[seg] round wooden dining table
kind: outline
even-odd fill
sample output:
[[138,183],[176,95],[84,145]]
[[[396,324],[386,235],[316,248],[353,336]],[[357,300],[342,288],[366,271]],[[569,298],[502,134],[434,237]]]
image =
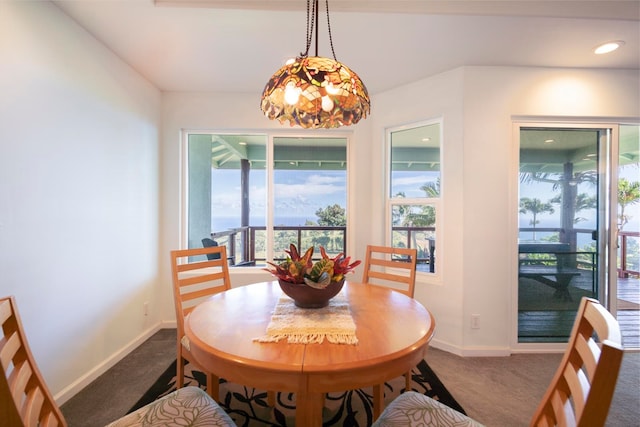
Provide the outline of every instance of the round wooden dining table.
[[276,280],[237,287],[213,296],[198,305],[185,320],[185,332],[190,341],[191,352],[203,368],[231,382],[264,390],[296,392],[296,427],[318,427],[322,425],[322,411],[325,393],[374,386],[374,418],[378,416],[384,402],[382,385],[387,381],[402,375],[410,370],[423,359],[435,327],[435,322],[430,312],[416,300],[384,287],[347,281],[340,293],[346,300],[356,328],[357,344],[335,344],[328,342],[306,344],[288,343],[286,339],[276,342],[257,342],[256,338],[264,335],[276,305],[283,294]]

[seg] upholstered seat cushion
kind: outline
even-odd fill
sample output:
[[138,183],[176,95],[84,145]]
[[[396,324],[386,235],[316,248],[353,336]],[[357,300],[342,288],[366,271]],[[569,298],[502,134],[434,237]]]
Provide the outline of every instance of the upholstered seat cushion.
[[197,426],[215,426],[236,427],[235,423],[214,400],[198,387],[188,386],[177,390],[108,425],[107,427],[137,427],[160,426],[170,427]]
[[427,396],[413,391],[409,391],[402,394],[391,402],[372,426],[373,427],[424,427],[435,426],[476,427],[482,427],[482,424]]

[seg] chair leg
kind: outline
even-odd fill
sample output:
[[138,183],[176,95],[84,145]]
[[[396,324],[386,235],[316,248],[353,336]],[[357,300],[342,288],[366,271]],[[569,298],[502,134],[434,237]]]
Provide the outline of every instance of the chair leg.
[[267,398],[268,406],[271,407],[275,407],[276,403],[276,392],[274,391],[267,391]]
[[177,385],[176,385],[178,389],[184,387],[184,369],[185,361],[179,354],[178,359],[176,365],[177,365],[176,380]]

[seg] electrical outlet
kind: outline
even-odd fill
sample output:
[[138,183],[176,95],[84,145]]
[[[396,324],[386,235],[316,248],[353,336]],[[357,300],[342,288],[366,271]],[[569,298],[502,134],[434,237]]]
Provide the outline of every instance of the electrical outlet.
[[472,314],[471,317],[471,328],[474,329],[480,329],[480,315],[478,314]]
[[148,308],[149,304],[148,302],[144,302],[143,305],[143,312],[144,316],[148,316]]

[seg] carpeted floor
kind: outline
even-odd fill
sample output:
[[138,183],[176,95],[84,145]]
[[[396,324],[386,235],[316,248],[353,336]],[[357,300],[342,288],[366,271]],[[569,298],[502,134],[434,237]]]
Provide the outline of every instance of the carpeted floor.
[[[427,351],[426,361],[471,417],[490,427],[506,427],[527,426],[557,367],[563,354],[557,353],[514,354],[508,357],[462,357],[431,347]],[[61,406],[69,427],[99,427],[117,419],[125,414],[175,359],[176,329],[162,329]],[[640,427],[640,352],[626,351],[623,361],[606,427]]]
[[[286,392],[277,392],[276,406],[272,408],[267,405],[267,392],[231,383],[221,379],[220,390],[220,399],[221,405],[238,426],[250,427],[265,426],[282,427],[295,425],[295,394]],[[373,422],[372,401],[372,388],[330,393],[326,397],[323,417],[323,426],[369,426]],[[412,370],[412,389],[436,399],[464,413],[463,409],[445,387],[426,362],[422,361]],[[130,409],[132,411],[176,389],[176,362],[174,361],[135,405]],[[385,383],[385,403],[389,403],[404,390],[405,378],[401,376]],[[205,376],[200,372],[191,369],[188,363],[185,368],[185,382],[206,389]]]

